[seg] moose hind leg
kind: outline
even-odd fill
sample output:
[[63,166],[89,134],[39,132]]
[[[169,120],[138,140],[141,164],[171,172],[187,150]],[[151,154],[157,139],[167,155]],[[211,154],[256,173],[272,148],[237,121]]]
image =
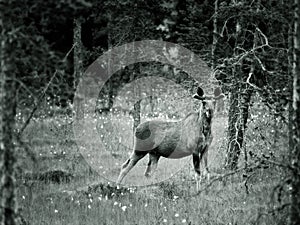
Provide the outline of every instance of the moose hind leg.
[[147,152],[140,152],[134,151],[130,157],[122,166],[121,171],[117,180],[117,183],[121,183],[124,178],[128,173],[135,165],[135,164],[147,154]]
[[147,168],[145,172],[145,176],[148,177],[150,177],[153,173],[154,175],[155,169],[156,171],[158,161],[160,157],[160,156],[157,155],[152,153],[153,154],[149,153],[149,160]]

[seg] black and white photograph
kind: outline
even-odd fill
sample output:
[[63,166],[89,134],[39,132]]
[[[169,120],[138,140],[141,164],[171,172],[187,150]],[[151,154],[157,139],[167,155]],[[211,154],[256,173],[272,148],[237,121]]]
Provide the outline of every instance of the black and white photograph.
[[300,225],[300,0],[54,0],[50,1],[28,0],[0,0],[0,225],[277,225]]

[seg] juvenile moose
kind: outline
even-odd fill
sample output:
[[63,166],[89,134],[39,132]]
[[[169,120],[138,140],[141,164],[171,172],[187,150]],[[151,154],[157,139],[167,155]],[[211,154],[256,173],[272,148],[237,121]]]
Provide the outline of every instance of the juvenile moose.
[[206,171],[208,174],[207,159],[207,151],[212,139],[211,127],[212,123],[213,112],[215,104],[215,100],[222,98],[224,96],[221,91],[216,89],[214,96],[206,96],[202,88],[198,87],[197,92],[193,97],[201,101],[200,109],[196,112],[189,113],[185,118],[180,121],[174,122],[170,122],[155,120],[144,122],[137,127],[135,133],[134,148],[132,153],[128,160],[123,164],[118,178],[117,183],[121,183],[124,178],[130,170],[134,167],[136,163],[146,155],[149,154],[149,162],[144,175],[147,177],[154,173],[155,169],[157,168],[157,164],[160,157],[171,158],[176,159],[192,155],[194,168],[197,176],[200,177],[200,162],[204,155],[204,160]]

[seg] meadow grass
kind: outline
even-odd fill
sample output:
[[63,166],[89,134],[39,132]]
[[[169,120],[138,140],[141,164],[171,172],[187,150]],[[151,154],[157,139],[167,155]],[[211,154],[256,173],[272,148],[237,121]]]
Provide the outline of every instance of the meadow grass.
[[[62,225],[75,224],[81,225],[112,224],[144,225],[163,224],[276,224],[286,224],[285,210],[275,210],[281,205],[274,190],[277,184],[281,182],[284,173],[282,169],[271,167],[253,170],[245,177],[246,172],[242,171],[215,181],[211,183],[205,179],[201,184],[203,188],[200,193],[196,193],[196,185],[193,179],[193,168],[191,158],[182,162],[159,162],[157,180],[146,181],[143,175],[147,161],[146,156],[128,176],[127,180],[131,182],[152,184],[153,185],[134,188],[129,186],[119,187],[113,181],[117,177],[121,164],[125,161],[132,146],[132,122],[129,117],[122,118],[112,118],[119,122],[97,127],[103,134],[102,141],[106,143],[106,152],[102,152],[97,159],[106,160],[112,159],[110,168],[103,168],[96,173],[81,155],[76,145],[71,122],[61,118],[54,118],[32,121],[25,131],[23,138],[31,147],[37,156],[37,161],[33,162],[23,157],[19,162],[23,175],[27,173],[32,174],[57,169],[69,172],[73,174],[71,181],[58,183],[34,179],[24,179],[21,175],[18,181],[18,199],[20,210],[26,221],[33,225],[38,224]],[[212,179],[225,173],[222,169],[226,152],[226,117],[220,116],[215,119],[213,126],[214,140],[209,150],[209,167],[213,175]],[[281,152],[285,141],[278,141],[279,145],[273,145],[272,139],[267,145],[257,132],[253,133],[257,126],[263,129],[270,129],[261,120],[250,123],[246,138],[247,142],[246,148],[258,153],[267,152],[272,147],[277,156]],[[240,167],[244,165],[245,151],[241,154]],[[90,145],[97,151],[96,142],[91,141]],[[120,141],[120,135],[126,142]],[[265,132],[269,135],[273,132]]]

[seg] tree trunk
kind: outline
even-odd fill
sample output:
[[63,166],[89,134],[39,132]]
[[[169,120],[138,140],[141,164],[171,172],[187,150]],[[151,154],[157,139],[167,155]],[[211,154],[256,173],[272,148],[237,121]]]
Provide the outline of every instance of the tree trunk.
[[248,112],[251,99],[252,91],[249,87],[245,87],[245,85],[234,84],[236,85],[231,92],[231,95],[229,101],[230,106],[229,110],[228,127],[228,139],[227,152],[225,164],[225,169],[233,170],[237,168],[239,156],[240,154],[244,139],[244,136],[247,124],[248,116]]
[[133,112],[133,119],[134,121],[133,126],[133,130],[135,130],[140,123],[141,119],[140,115],[141,111],[141,104],[140,106],[141,100],[137,100],[139,101],[135,102]]
[[289,145],[290,147],[293,146],[293,125],[291,121],[293,120],[293,78],[293,48],[294,50],[293,43],[293,29],[291,28],[289,29],[288,40],[288,46],[289,44],[288,53],[289,72],[288,70],[289,77],[289,81],[288,79],[289,85],[289,91],[290,89],[288,108],[288,121],[289,121],[288,125],[288,129],[289,133],[288,132],[289,140]]
[[74,64],[74,68],[73,87],[74,91],[75,91],[79,82],[79,80],[83,72],[83,67],[82,54],[83,46],[81,36],[81,20],[77,18],[75,19],[74,19],[73,38],[74,50],[73,54]]
[[[218,8],[219,1],[217,0],[215,0],[214,5],[213,25],[213,39],[211,53],[211,67],[212,71],[214,71],[216,67],[217,63],[216,50],[217,50],[218,38],[219,35],[218,30],[218,22],[217,18],[218,16],[218,12],[219,6]],[[216,100],[216,108],[215,113],[218,114],[222,114],[224,111],[224,99],[222,98],[218,100]]]
[[[107,82],[107,103],[107,107],[109,110],[113,107],[114,99],[113,100],[114,87],[112,77],[110,77],[110,78]],[[107,28],[108,26],[108,37],[107,41],[108,49],[110,50],[113,48],[113,44],[112,27],[113,27],[112,22],[112,12],[108,13],[108,23]],[[111,51],[108,54],[108,61],[107,70],[108,74],[111,74],[112,67],[113,67],[112,63],[113,63]]]
[[[73,93],[75,93],[80,79],[81,78],[83,73],[83,69],[82,52],[83,48],[81,36],[81,21],[79,18],[75,18],[77,19],[74,19],[73,28],[73,44],[74,48],[73,53],[73,88]],[[74,171],[79,162],[82,158],[80,157],[75,157],[72,164],[72,170]],[[81,155],[77,147],[77,151],[76,155]],[[78,112],[79,112],[80,109],[74,109]]]
[[218,0],[215,0],[214,6],[215,6],[214,10],[213,23],[213,40],[211,54],[211,59],[212,63],[211,66],[212,70],[214,70],[216,66],[216,51],[218,39],[218,30],[217,23],[218,7]]
[[[251,100],[252,90],[249,85],[245,82],[247,77],[251,70],[247,69],[249,61],[246,58],[235,64],[232,70],[233,78],[231,90],[231,94],[229,102],[228,135],[227,155],[225,161],[225,168],[230,170],[234,170],[237,168],[238,162],[239,157],[243,143],[247,123],[249,106]],[[236,36],[234,48],[234,57],[238,56],[241,52],[244,47],[245,35],[245,31],[244,33],[242,27],[245,23],[245,18],[239,18],[236,22]],[[242,0],[238,1],[242,6],[245,2]],[[252,43],[255,45],[255,42]]]
[[[141,94],[139,89],[135,89],[135,87],[134,86],[132,91],[133,91],[135,95],[136,101],[134,104],[134,108],[132,113],[133,119],[133,130],[135,130],[140,123],[141,121],[141,98],[140,100]],[[130,77],[130,81],[133,82],[136,78],[137,76],[135,70],[138,69],[138,72],[140,75],[141,71],[141,64],[136,64],[138,65],[133,66],[133,70]]]
[[[0,15],[1,32],[0,37],[1,42],[0,45],[0,183],[0,225],[12,225],[17,224],[16,218],[17,212],[16,206],[15,179],[15,164],[16,160],[14,150],[13,133],[14,133],[16,105],[15,100],[16,88],[13,62],[11,61],[13,49],[11,42],[14,38],[8,33],[14,33],[13,28],[10,23],[5,23],[2,18],[2,15]],[[13,29],[7,29],[7,27],[11,28]]]
[[293,69],[293,75],[294,79],[293,86],[293,114],[291,124],[292,122],[292,131],[293,139],[291,147],[290,145],[291,155],[292,179],[291,186],[291,191],[290,195],[291,199],[290,216],[290,224],[293,225],[300,224],[300,115],[300,54],[300,50],[299,46],[300,42],[300,27],[299,29],[300,21],[299,17],[300,13],[300,0],[295,0],[294,3],[295,8],[294,15],[294,40]]

